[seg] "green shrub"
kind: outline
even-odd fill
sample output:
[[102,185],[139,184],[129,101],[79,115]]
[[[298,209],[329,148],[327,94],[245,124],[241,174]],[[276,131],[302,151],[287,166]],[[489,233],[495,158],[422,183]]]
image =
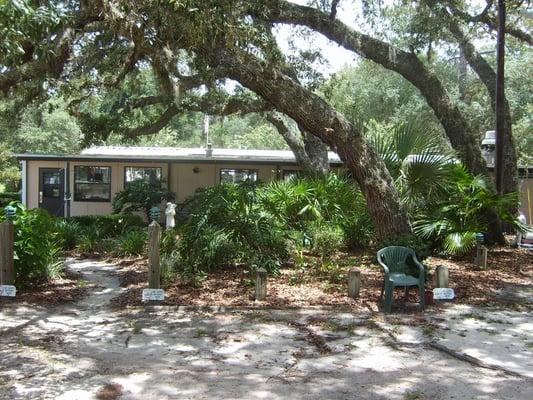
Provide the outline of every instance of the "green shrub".
[[178,251],[176,250],[169,253],[162,253],[161,257],[160,266],[161,266],[160,273],[161,283],[163,287],[166,287],[172,283],[176,276],[180,263],[180,256]]
[[194,197],[188,201],[189,216],[181,231],[182,235],[178,247],[181,258],[180,273],[188,279],[201,275],[219,266],[229,264],[244,264],[250,267],[262,267],[271,272],[276,272],[281,264],[288,259],[286,235],[275,218],[264,210],[258,200],[258,190],[255,184],[223,184],[198,191]]
[[47,278],[59,275],[63,269],[63,265],[59,257],[61,249],[58,240],[54,231],[54,219],[43,209],[34,209],[28,210],[20,203],[11,202],[10,204],[16,208],[16,215],[13,221],[14,225],[14,254],[15,284],[21,286],[28,286]]
[[353,183],[343,176],[333,173],[318,177],[301,177],[284,181],[274,181],[263,187],[259,193],[260,200],[265,210],[274,216],[289,229],[305,230],[305,227],[313,223],[333,223],[337,225],[342,221],[360,210],[361,204],[364,210],[364,199]]
[[141,216],[135,215],[110,214],[108,215],[90,215],[69,217],[68,220],[78,223],[82,227],[95,228],[99,230],[102,237],[110,238],[119,236],[130,229],[135,228],[146,227],[147,225]]
[[129,256],[140,255],[145,252],[145,247],[147,242],[148,236],[146,231],[138,229],[133,229],[122,234],[116,241],[119,255]]
[[316,225],[311,228],[311,236],[312,248],[314,252],[323,258],[325,257],[329,257],[341,249],[344,244],[344,237],[342,229],[336,226],[328,225]]
[[450,179],[446,194],[416,214],[415,218],[414,229],[418,236],[434,241],[437,247],[445,254],[452,254],[463,253],[475,247],[475,233],[480,232],[487,232],[489,225],[488,214],[498,215],[505,222],[518,227],[518,222],[512,210],[516,209],[519,201],[516,193],[498,195],[486,177],[472,175],[461,165],[456,165],[450,171]]
[[346,247],[352,250],[366,248],[370,245],[374,231],[372,219],[366,209],[361,209],[359,212],[355,212],[340,223],[344,236],[344,240]]
[[92,226],[87,226],[83,228],[79,237],[78,242],[78,249],[83,252],[104,252],[104,240],[108,238],[104,231],[97,225]]
[[65,249],[70,250],[77,246],[79,243],[84,230],[80,224],[80,223],[75,220],[70,219],[66,218],[57,218],[54,222],[54,229],[57,234],[58,240],[64,250]]
[[178,249],[179,242],[179,238],[177,228],[171,229],[165,229],[162,234],[161,237],[160,250],[162,255],[170,254]]
[[163,187],[160,182],[152,182],[142,179],[138,179],[128,183],[124,189],[116,194],[112,204],[113,210],[116,213],[129,213],[140,210],[143,211],[148,219],[150,208],[160,205],[163,201],[170,201],[174,199],[174,194]]

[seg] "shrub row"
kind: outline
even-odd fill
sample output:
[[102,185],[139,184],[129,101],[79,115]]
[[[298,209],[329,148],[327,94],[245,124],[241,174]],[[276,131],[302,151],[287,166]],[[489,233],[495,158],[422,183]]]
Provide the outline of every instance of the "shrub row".
[[83,252],[93,252],[114,253],[118,255],[137,255],[143,253],[147,237],[146,228],[146,224],[141,217],[134,215],[114,215],[90,216],[79,216],[67,218],[60,218],[56,219],[54,228],[57,233],[59,241],[64,249],[70,249],[77,248]]

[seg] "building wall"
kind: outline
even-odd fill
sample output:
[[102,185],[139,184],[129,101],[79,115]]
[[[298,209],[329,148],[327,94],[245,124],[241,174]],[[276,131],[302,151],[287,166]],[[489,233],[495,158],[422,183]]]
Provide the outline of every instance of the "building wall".
[[170,190],[176,193],[176,201],[180,203],[193,194],[199,188],[212,186],[220,182],[220,170],[225,168],[236,169],[254,169],[258,171],[258,179],[263,182],[268,182],[276,178],[276,165],[233,164],[210,164],[200,163],[196,164],[192,163],[174,163],[171,167],[170,182]]
[[[199,163],[186,163],[116,162],[72,161],[68,162],[70,170],[69,177],[70,192],[72,197],[70,204],[70,216],[110,214],[112,210],[111,202],[74,201],[74,172],[75,166],[94,166],[111,167],[111,200],[124,186],[125,167],[161,167],[163,179],[169,189],[176,194],[176,202],[180,203],[193,194],[199,188],[212,186],[220,182],[220,170],[224,168],[239,169],[254,169],[258,171],[258,179],[263,182],[268,182],[278,177],[281,178],[283,169],[292,170],[299,168],[294,166],[280,167],[273,165],[235,164],[219,163],[215,164]],[[30,209],[39,207],[39,168],[67,168],[67,161],[47,161],[27,160],[27,205]]]
[[[176,202],[180,203],[193,194],[199,188],[212,186],[220,182],[220,170],[224,168],[247,169],[256,169],[258,173],[258,180],[268,182],[275,179],[282,179],[284,170],[292,171],[300,169],[296,166],[286,166],[247,164],[236,164],[218,163],[214,164],[200,163],[184,163],[116,162],[70,161],[68,164],[70,168],[70,193],[74,193],[74,167],[78,165],[95,166],[106,166],[111,167],[111,200],[124,186],[124,171],[126,166],[148,167],[161,167],[163,179],[171,191],[176,194]],[[39,208],[39,168],[67,168],[67,161],[44,161],[28,160],[26,166],[27,182],[26,205],[30,208]],[[75,201],[73,195],[69,211],[72,216],[81,215],[93,215],[108,214],[112,212],[111,202],[99,202]],[[526,221],[533,226],[533,178],[520,179],[520,209],[526,216]]]

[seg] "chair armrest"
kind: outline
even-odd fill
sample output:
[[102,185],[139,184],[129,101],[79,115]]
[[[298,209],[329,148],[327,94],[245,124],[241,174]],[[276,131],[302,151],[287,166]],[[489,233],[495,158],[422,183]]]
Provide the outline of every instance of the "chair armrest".
[[389,268],[378,258],[378,262],[383,269],[384,271],[385,276],[388,276],[389,274]]
[[418,260],[416,256],[412,258],[419,270],[419,279],[425,280],[425,268],[423,264]]

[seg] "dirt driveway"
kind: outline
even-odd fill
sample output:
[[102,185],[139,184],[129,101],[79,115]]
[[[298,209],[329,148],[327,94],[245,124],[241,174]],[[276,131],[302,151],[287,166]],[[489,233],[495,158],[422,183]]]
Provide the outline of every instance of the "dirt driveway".
[[108,308],[109,300],[121,293],[114,266],[98,262],[70,260],[69,266],[95,285],[84,299],[73,304],[49,309],[14,304],[0,310],[0,399],[262,399],[530,399],[533,392],[533,322],[528,312],[453,306],[438,314],[383,316],[379,314],[354,315],[337,309],[313,308],[290,310],[142,307],[119,311]]

